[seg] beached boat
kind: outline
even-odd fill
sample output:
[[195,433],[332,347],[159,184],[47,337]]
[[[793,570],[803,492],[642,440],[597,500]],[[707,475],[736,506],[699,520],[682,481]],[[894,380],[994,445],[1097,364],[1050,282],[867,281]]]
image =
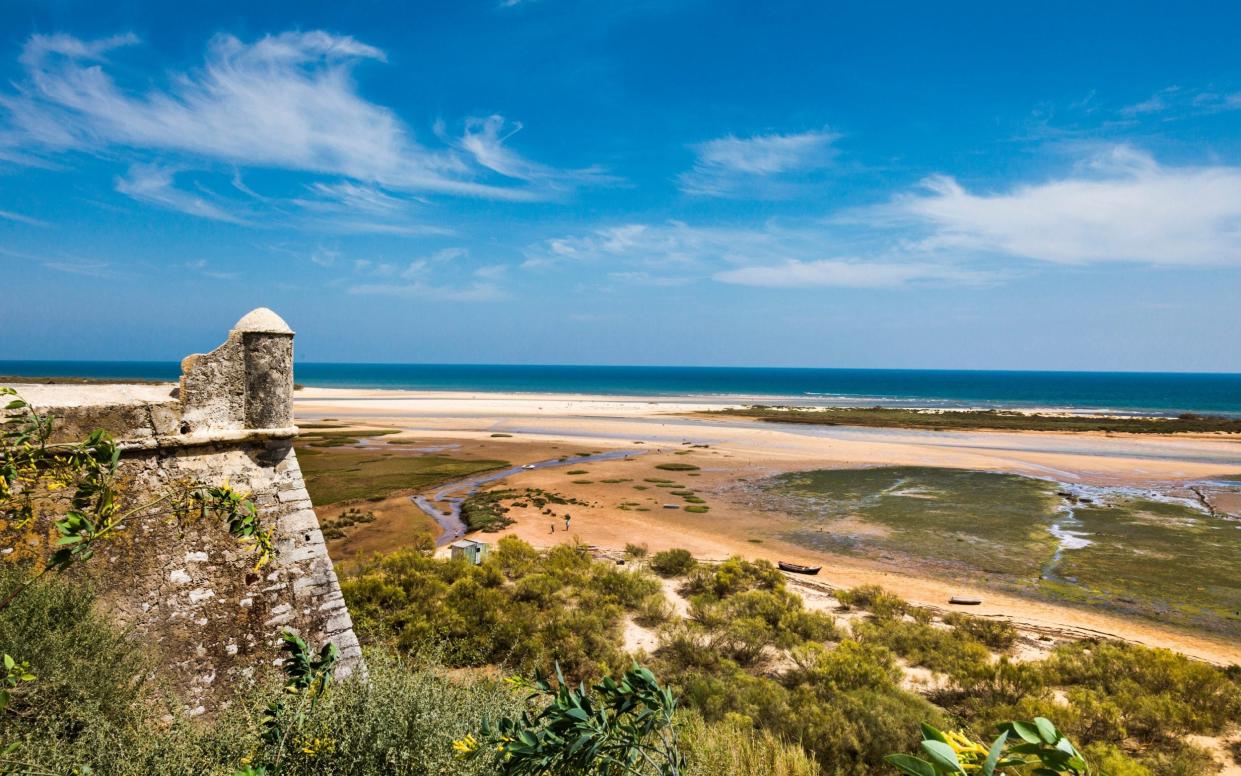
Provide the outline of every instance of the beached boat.
[[810,566],[786,562],[782,561],[778,561],[778,566],[781,570],[794,573],[809,575],[817,575],[821,569],[821,566]]
[[969,606],[980,605],[983,601],[979,598],[968,597],[960,596],[951,596],[948,603],[955,605],[965,605]]

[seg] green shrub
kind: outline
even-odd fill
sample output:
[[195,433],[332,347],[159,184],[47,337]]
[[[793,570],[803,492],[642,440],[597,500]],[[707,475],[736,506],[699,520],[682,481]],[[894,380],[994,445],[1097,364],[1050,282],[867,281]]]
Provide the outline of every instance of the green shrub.
[[684,507],[684,512],[699,514],[710,512],[710,508],[707,506],[699,504],[691,504],[691,505]]
[[1044,665],[1049,684],[1084,686],[1104,694],[1121,709],[1125,727],[1129,734],[1145,741],[1191,734],[1216,735],[1230,722],[1241,718],[1241,686],[1224,671],[1167,650],[1109,641],[1081,641],[1060,645]]
[[683,472],[692,471],[696,471],[700,469],[698,466],[690,464],[675,462],[671,462],[669,463],[665,463],[657,464],[654,468],[667,471],[679,471]]
[[745,721],[786,741],[797,741],[817,759],[822,773],[860,775],[878,772],[884,754],[896,750],[906,750],[915,745],[917,725],[923,719],[941,720],[942,715],[925,700],[896,688],[899,671],[888,652],[880,647],[859,649],[854,642],[845,642],[836,650],[829,651],[817,645],[806,645],[823,653],[807,662],[814,667],[805,672],[795,670],[778,680],[749,673],[689,641],[684,647],[669,650],[668,658],[683,661],[683,670],[670,665],[663,673],[677,677],[683,705],[700,713],[707,722]]
[[460,507],[460,513],[469,530],[491,532],[500,530],[513,522],[507,515],[508,509],[502,502],[518,497],[519,493],[513,490],[504,489],[473,494],[465,498]]
[[727,715],[720,722],[708,723],[697,713],[682,714],[680,721],[680,736],[687,761],[686,776],[720,776],[724,774],[742,776],[818,776],[820,769],[813,756],[799,745],[787,742],[766,729],[756,730],[749,718],[737,714]]
[[783,575],[767,560],[750,561],[738,556],[733,556],[724,562],[712,567],[699,567],[691,577],[687,586],[687,591],[692,594],[708,594],[716,598],[721,598],[749,590],[759,589],[768,590],[783,590],[785,585]]
[[[91,588],[54,576],[35,583],[0,613],[0,651],[12,654],[19,662],[27,661],[36,679],[22,686],[5,713],[0,738],[19,747],[0,763],[0,772],[24,772],[6,767],[16,761],[38,764],[30,773],[94,773],[103,776],[136,776],[154,773],[200,773],[231,774],[246,751],[243,746],[248,720],[244,712],[223,715],[210,727],[185,719],[175,698],[164,696],[150,678],[156,656],[144,653],[142,644],[98,614]],[[25,569],[6,565],[0,569],[0,595],[8,591],[23,578]],[[247,706],[246,687],[237,687],[238,705]],[[167,714],[171,723],[160,721]]]
[[920,666],[951,675],[965,674],[979,666],[990,666],[990,651],[964,632],[916,622],[888,618],[854,622],[853,629],[854,637],[863,642],[881,644],[913,665]]
[[590,678],[625,665],[619,632],[625,613],[638,611],[647,597],[661,589],[657,580],[645,571],[624,569],[594,560],[574,546],[560,545],[542,555],[520,541],[506,536],[481,566],[435,559],[420,553],[399,551],[367,563],[342,578],[342,588],[358,631],[370,641],[389,643],[410,655],[430,648],[449,666],[480,666],[497,662],[522,671],[552,671],[557,661],[573,679]]
[[675,548],[655,553],[652,557],[649,564],[652,571],[664,578],[681,576],[687,573],[696,566],[696,561],[689,551],[681,548]]
[[898,617],[908,612],[909,604],[899,597],[885,591],[882,587],[873,584],[859,586],[851,589],[834,591],[834,596],[841,605],[846,609],[855,607],[867,610],[876,616],[882,618]]
[[649,551],[647,546],[644,544],[638,545],[640,544],[627,543],[624,551],[625,557],[632,559],[638,559],[646,557]]
[[307,738],[323,742],[311,752],[297,750],[282,772],[295,776],[310,776],[319,774],[404,775],[442,774],[452,776],[494,773],[498,761],[491,755],[465,762],[455,757],[451,742],[475,729],[480,719],[520,710],[521,698],[501,683],[493,680],[450,678],[432,664],[407,662],[383,650],[369,650],[366,655],[368,677],[366,681],[348,680],[335,685],[309,719]]
[[956,612],[952,612],[944,616],[943,621],[961,631],[990,648],[999,651],[1008,651],[1015,644],[1018,633],[1012,623],[1006,620],[999,620],[983,618]]
[[661,591],[649,595],[642,601],[635,615],[635,622],[644,627],[653,627],[669,621],[675,613],[675,609]]

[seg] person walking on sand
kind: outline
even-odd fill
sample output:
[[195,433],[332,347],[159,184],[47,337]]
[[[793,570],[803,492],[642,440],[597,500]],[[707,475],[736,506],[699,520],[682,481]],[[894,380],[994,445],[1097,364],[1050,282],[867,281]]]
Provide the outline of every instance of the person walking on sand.
[[550,525],[550,529],[549,533],[554,534],[555,530],[555,524],[553,523],[551,524]]
[[571,517],[567,512],[564,517],[565,525],[565,531],[568,532],[570,528],[570,521]]

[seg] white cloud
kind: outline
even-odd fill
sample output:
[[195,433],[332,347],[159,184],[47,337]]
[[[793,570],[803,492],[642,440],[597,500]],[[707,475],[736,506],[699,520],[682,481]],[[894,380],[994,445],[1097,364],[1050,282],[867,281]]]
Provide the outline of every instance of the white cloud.
[[463,286],[437,285],[421,281],[415,281],[404,283],[382,284],[370,283],[358,284],[349,288],[350,294],[377,295],[445,301],[468,302],[490,301],[505,298],[502,290],[494,284],[485,282],[475,282]]
[[360,184],[348,181],[342,181],[335,183],[316,182],[308,188],[322,199],[312,201],[294,200],[299,204],[310,209],[317,210],[343,209],[347,211],[364,212],[387,216],[405,211],[409,204],[406,200],[392,196],[372,185]]
[[339,251],[334,249],[319,246],[310,253],[310,261],[314,264],[321,267],[329,267],[335,264],[341,255]]
[[75,261],[71,262],[59,261],[45,261],[42,265],[49,269],[70,274],[82,275],[92,277],[110,277],[109,264],[104,262]]
[[630,283],[671,284],[704,280],[769,288],[842,287],[895,287],[915,284],[974,285],[1001,281],[1026,271],[1037,262],[1070,265],[1124,261],[1148,266],[1241,267],[1241,166],[1166,166],[1144,152],[1122,145],[1082,158],[1069,171],[1056,178],[990,192],[971,191],[949,176],[931,176],[917,189],[881,205],[843,212],[820,220],[775,221],[745,226],[702,226],[677,221],[610,225],[583,233],[558,236],[527,247],[523,268],[530,270],[588,268],[597,278],[601,265],[611,280]]
[[915,261],[878,253],[873,259],[836,255],[833,247],[838,241],[829,226],[819,223],[785,227],[773,222],[751,227],[702,227],[674,221],[661,224],[631,224],[601,228],[587,235],[555,238],[529,248],[524,268],[532,269],[579,264],[607,264],[611,280],[644,285],[677,285],[708,279],[731,284],[765,287],[895,287],[920,281],[959,285],[985,282],[993,277],[990,272],[963,268],[948,259],[924,257]]
[[497,265],[480,267],[471,272],[466,283],[456,283],[444,276],[454,274],[460,276],[463,270],[457,264],[469,255],[468,249],[453,247],[436,251],[426,256],[412,260],[402,269],[390,262],[354,261],[354,272],[366,278],[366,282],[357,282],[347,289],[353,294],[376,295],[448,301],[485,301],[503,298],[505,294],[496,281],[503,277],[505,267]]
[[1041,183],[1023,185],[998,193],[971,193],[950,176],[934,176],[922,182],[925,193],[902,196],[885,210],[931,232],[919,247],[930,251],[965,250],[1067,264],[1120,261],[1173,266],[1241,266],[1241,168],[1225,166],[1166,166],[1129,146],[1119,146],[1083,161],[1071,175]]
[[[678,177],[681,190],[688,194],[715,197],[769,195],[789,190],[773,183],[772,179],[801,176],[830,165],[836,153],[833,145],[841,136],[826,129],[795,134],[771,134],[740,138],[731,135],[694,146],[698,157],[692,169]],[[767,185],[755,190],[755,184],[765,181]]]
[[549,190],[567,190],[577,185],[614,183],[619,181],[600,168],[594,167],[578,170],[559,170],[524,158],[505,145],[506,141],[522,129],[521,122],[506,122],[503,116],[494,115],[484,118],[469,118],[459,144],[479,165],[508,178],[539,184]]
[[1241,108],[1241,93],[1221,93],[1208,89],[1170,86],[1160,90],[1144,100],[1122,107],[1118,112],[1122,118],[1133,121],[1151,118],[1161,121],[1168,121],[1229,111]]
[[184,213],[214,220],[239,224],[246,223],[245,219],[203,196],[177,188],[174,181],[178,170],[150,165],[133,165],[126,177],[116,179],[116,190],[137,200],[155,204]]
[[184,267],[197,273],[209,278],[219,280],[234,280],[240,278],[240,273],[236,272],[228,272],[211,269],[209,262],[202,259],[185,262]]
[[502,278],[507,274],[508,266],[503,264],[495,264],[493,265],[487,265],[476,268],[473,273],[474,276],[485,280],[496,280]]
[[715,280],[726,283],[773,288],[839,287],[870,288],[893,287],[919,281],[947,282],[957,284],[970,284],[984,282],[990,279],[989,274],[930,263],[878,263],[855,259],[829,259],[805,261],[790,259],[779,264],[763,266],[750,266],[721,271],[713,275]]
[[52,225],[46,221],[10,211],[0,210],[0,219],[7,220],[28,225],[42,227],[48,227]]
[[[283,33],[246,43],[230,35],[217,35],[209,41],[201,67],[170,75],[168,87],[137,91],[116,81],[105,55],[138,42],[132,34],[88,42],[64,34],[31,36],[19,57],[26,73],[9,94],[0,94],[0,107],[8,118],[0,127],[0,151],[11,160],[72,150],[111,155],[118,149],[135,152],[148,164],[155,153],[162,168],[210,169],[212,165],[277,169],[332,176],[344,181],[320,185],[315,194],[370,212],[391,212],[399,206],[394,198],[424,192],[514,200],[544,199],[572,185],[597,177],[595,171],[563,171],[527,160],[504,145],[503,118],[493,117],[470,125],[465,138],[468,154],[454,147],[432,148],[420,143],[392,110],[364,99],[352,78],[352,70],[362,61],[385,61],[384,52],[349,37],[313,31]],[[134,180],[121,190],[155,203],[221,219],[220,211],[192,202],[162,186],[144,187]],[[485,180],[495,172],[510,180],[494,183]]]

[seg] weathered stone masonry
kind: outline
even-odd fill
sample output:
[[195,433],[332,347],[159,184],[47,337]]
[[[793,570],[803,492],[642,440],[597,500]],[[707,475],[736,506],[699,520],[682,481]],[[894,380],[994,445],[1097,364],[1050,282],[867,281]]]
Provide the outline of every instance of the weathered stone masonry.
[[[278,659],[279,635],[284,627],[296,631],[314,645],[332,640],[342,651],[341,677],[359,665],[360,650],[292,445],[298,431],[293,424],[293,333],[277,314],[261,307],[241,319],[218,349],[184,359],[179,387],[145,385],[109,386],[16,386],[30,403],[56,418],[59,441],[79,440],[93,428],[104,428],[124,443],[123,472],[133,504],[165,490],[168,484],[188,478],[209,485],[227,483],[251,493],[265,525],[275,526],[277,557],[256,571],[253,556],[213,520],[179,525],[159,516],[130,522],[122,538],[111,544],[85,567],[112,614],[158,652],[164,676],[185,700],[191,714],[211,710],[231,696],[237,680]],[[11,560],[47,551],[47,525],[19,535],[0,526],[0,550]]]

